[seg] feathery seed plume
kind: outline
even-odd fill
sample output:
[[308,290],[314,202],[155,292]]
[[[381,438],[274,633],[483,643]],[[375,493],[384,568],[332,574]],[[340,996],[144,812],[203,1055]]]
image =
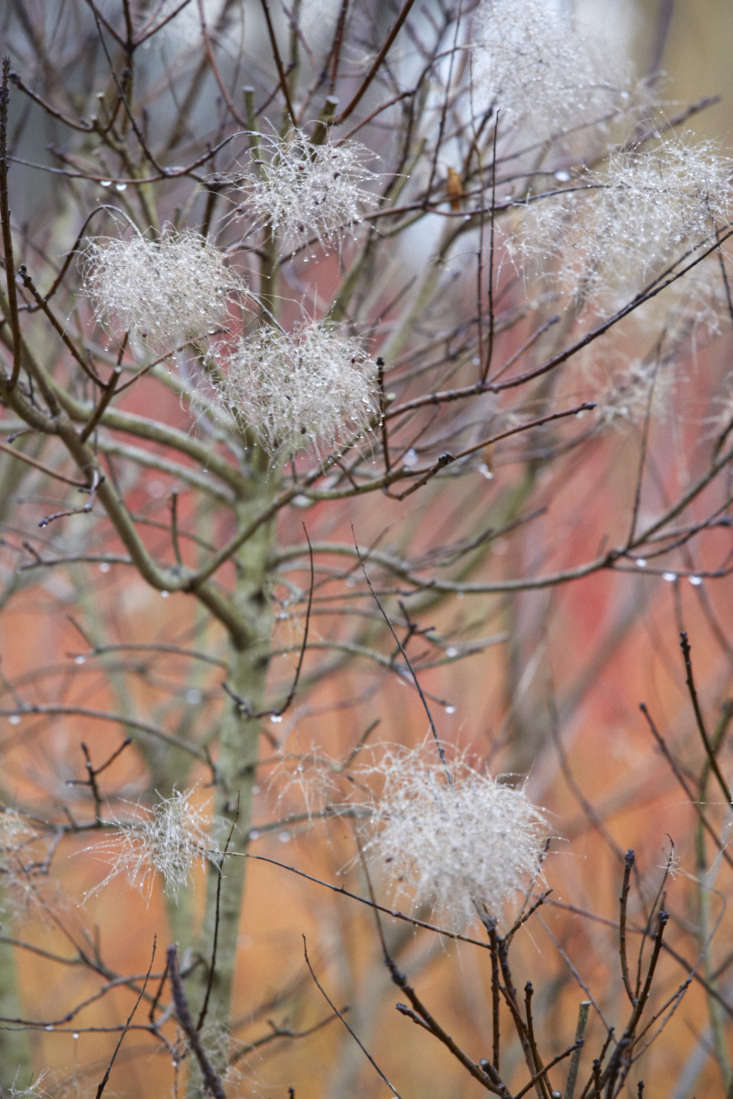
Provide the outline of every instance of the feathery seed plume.
[[512,788],[475,769],[460,755],[445,764],[426,755],[426,744],[412,750],[393,748],[377,764],[361,769],[362,776],[379,776],[383,782],[382,794],[374,801],[366,827],[365,852],[370,863],[384,872],[396,900],[407,895],[415,909],[427,905],[450,931],[462,931],[475,920],[479,912],[500,919],[506,903],[524,890],[539,873],[547,832],[543,813],[530,802],[522,788]]
[[136,233],[128,239],[98,238],[91,241],[83,252],[84,290],[93,303],[97,321],[122,333],[129,332],[132,343],[146,345],[157,351],[170,350],[183,342],[202,338],[225,318],[228,302],[245,291],[241,279],[226,266],[224,254],[194,230],[179,232],[167,225],[157,240]]
[[270,325],[263,325],[235,345],[219,387],[220,397],[239,422],[254,432],[263,447],[274,457],[288,457],[309,447],[329,449],[340,441],[346,441],[367,432],[378,410],[375,364],[358,338],[344,335],[319,322],[308,322],[290,334]]

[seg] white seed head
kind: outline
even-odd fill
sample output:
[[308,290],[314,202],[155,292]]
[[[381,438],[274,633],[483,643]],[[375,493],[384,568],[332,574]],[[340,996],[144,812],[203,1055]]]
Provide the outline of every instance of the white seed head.
[[539,0],[483,0],[476,15],[473,59],[475,92],[494,105],[500,115],[499,128],[519,125],[543,138],[605,118],[627,109],[630,101],[628,74],[620,50],[609,46],[608,34],[593,26],[579,23],[568,5]]
[[[55,1096],[59,1099],[63,1096],[71,1096],[71,1089],[67,1090],[60,1081],[53,1080],[47,1070],[43,1070],[33,1082],[26,1086],[17,1086],[11,1083],[6,1093],[9,1099],[51,1099]],[[46,1085],[55,1085],[57,1082],[60,1086],[60,1090],[50,1090]]]
[[731,162],[708,144],[690,145],[679,139],[666,138],[655,147],[614,153],[609,157],[605,170],[589,170],[575,177],[570,190],[528,202],[518,231],[504,242],[517,263],[530,273],[549,276],[582,300],[592,300],[612,309],[626,302],[690,250],[714,239],[715,232],[729,223],[733,210],[731,190]]
[[269,780],[269,788],[274,792],[278,807],[288,806],[294,796],[299,810],[303,807],[309,818],[317,813],[322,812],[328,804],[335,800],[339,785],[340,768],[337,762],[329,757],[323,750],[314,745],[308,752],[295,754],[291,753],[283,753],[280,760],[271,773]]
[[272,457],[288,457],[311,446],[318,452],[367,432],[378,410],[375,364],[358,338],[345,335],[319,322],[308,322],[290,334],[266,323],[238,342],[232,351],[219,389],[221,398],[241,425],[250,429]]
[[158,240],[136,233],[128,239],[96,238],[83,251],[83,289],[93,302],[96,320],[120,333],[129,332],[132,342],[159,351],[170,350],[183,342],[202,338],[213,328],[225,321],[228,302],[245,291],[241,281],[226,265],[224,254],[198,233],[191,231],[179,232],[167,225]]
[[46,853],[39,842],[39,834],[22,814],[11,808],[5,808],[0,813],[0,872],[4,880],[3,901],[17,916],[27,916],[28,912],[37,908],[41,902],[40,887],[44,877],[41,867],[43,858]]
[[295,128],[283,139],[269,135],[259,135],[264,157],[251,162],[240,179],[241,194],[237,214],[259,228],[266,226],[278,237],[282,248],[292,250],[315,237],[323,248],[338,247],[347,231],[362,220],[363,211],[375,205],[375,195],[365,186],[378,177],[365,166],[375,156],[362,145],[352,141],[336,144],[329,141],[315,146],[304,131]]
[[369,806],[371,813],[365,826],[365,851],[370,864],[384,873],[396,900],[407,896],[414,908],[430,907],[445,928],[460,932],[472,923],[480,911],[500,921],[506,903],[525,890],[539,873],[547,832],[543,813],[531,804],[523,790],[507,786],[478,771],[460,756],[444,765],[435,758],[434,744],[414,749],[393,749],[378,763],[361,771],[367,777],[378,775],[383,781],[382,795]]
[[152,809],[136,805],[137,814],[133,819],[116,821],[114,830],[109,836],[89,850],[96,854],[111,854],[112,867],[107,877],[86,896],[100,892],[109,882],[120,875],[125,875],[132,886],[142,891],[149,900],[157,874],[162,877],[166,893],[176,899],[188,882],[191,871],[196,863],[220,860],[222,852],[216,838],[218,821],[211,822],[209,812],[195,803],[195,790],[191,789],[161,799]]

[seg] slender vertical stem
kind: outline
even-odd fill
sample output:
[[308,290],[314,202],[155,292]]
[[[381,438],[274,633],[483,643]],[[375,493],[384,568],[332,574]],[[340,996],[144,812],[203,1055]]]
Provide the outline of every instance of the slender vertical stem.
[[571,1059],[563,1099],[574,1099],[574,1095],[584,1041],[590,1007],[590,1001],[582,1001],[579,1007],[575,1038],[575,1047]]
[[631,874],[635,860],[635,853],[631,849],[626,852],[624,863],[624,872],[621,892],[619,900],[620,904],[619,927],[619,949],[622,977],[625,990],[632,1006],[636,1004],[636,996],[631,986],[628,961],[626,935],[629,891]]
[[13,361],[12,373],[8,384],[11,391],[17,383],[21,366],[21,340],[18,315],[17,296],[8,194],[7,126],[8,116],[10,61],[6,56],[2,63],[2,81],[0,85],[0,228],[2,236],[8,297],[8,310],[12,335]]

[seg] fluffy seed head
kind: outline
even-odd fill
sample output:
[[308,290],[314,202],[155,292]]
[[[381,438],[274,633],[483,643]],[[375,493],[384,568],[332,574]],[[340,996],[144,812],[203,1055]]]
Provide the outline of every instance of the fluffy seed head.
[[474,61],[475,86],[500,112],[499,127],[522,125],[543,138],[623,111],[629,106],[628,77],[620,53],[609,46],[607,34],[603,42],[594,27],[579,24],[566,4],[554,4],[545,0],[483,0],[476,15]]
[[559,276],[567,288],[584,300],[591,299],[611,308],[625,302],[688,251],[714,238],[715,231],[728,224],[733,213],[733,198],[730,185],[732,166],[711,144],[689,145],[679,139],[665,139],[656,147],[612,154],[604,171],[588,171],[576,176],[567,192],[529,201],[519,231],[505,243],[523,268]]
[[357,338],[344,335],[318,322],[309,322],[290,334],[270,325],[264,325],[237,343],[228,359],[228,366],[220,386],[220,396],[240,424],[254,432],[261,444],[274,457],[287,457],[309,447],[331,449],[338,441],[346,441],[367,431],[378,410],[375,364]]
[[97,321],[121,333],[129,332],[132,342],[158,351],[169,350],[185,341],[202,338],[225,318],[228,301],[244,290],[241,281],[226,265],[223,253],[199,234],[192,231],[179,232],[167,225],[158,240],[136,233],[128,239],[99,238],[89,243],[83,253],[83,288],[92,301]]
[[91,849],[96,854],[111,853],[112,867],[106,878],[88,894],[99,893],[115,877],[124,874],[132,886],[150,897],[157,873],[161,875],[167,893],[175,899],[188,881],[191,870],[196,863],[220,859],[222,853],[213,834],[208,812],[194,803],[194,790],[190,789],[160,800],[151,810],[137,805],[138,815],[131,820],[117,821],[113,834]]
[[4,883],[4,902],[18,915],[24,916],[39,904],[40,897],[39,889],[43,878],[41,868],[43,857],[38,841],[40,836],[24,816],[14,809],[6,808],[0,812],[0,870]]
[[256,227],[269,226],[285,249],[294,249],[315,236],[323,248],[337,247],[350,227],[362,221],[362,210],[375,205],[375,197],[364,185],[378,177],[365,166],[374,155],[362,145],[352,141],[336,144],[327,141],[315,146],[304,131],[295,128],[283,139],[268,135],[260,135],[266,156],[252,162],[240,180],[241,199],[237,215],[252,221]]
[[[56,1083],[50,1077],[48,1072],[44,1070],[38,1075],[34,1081],[26,1086],[17,1086],[10,1084],[6,1093],[9,1099],[52,1099],[53,1094],[60,1099],[62,1091],[57,1090],[53,1092],[47,1089],[46,1084]],[[71,1096],[71,1090],[66,1090],[63,1086],[63,1096]]]
[[377,764],[362,772],[369,776],[377,775],[384,781],[381,796],[373,802],[366,827],[365,852],[373,866],[383,871],[396,899],[406,895],[416,909],[427,905],[450,931],[461,931],[474,921],[479,911],[499,919],[507,902],[519,892],[524,892],[532,879],[538,875],[547,834],[543,813],[532,805],[522,789],[511,788],[472,768],[465,758],[457,757],[445,766],[423,747],[410,750],[393,749]]

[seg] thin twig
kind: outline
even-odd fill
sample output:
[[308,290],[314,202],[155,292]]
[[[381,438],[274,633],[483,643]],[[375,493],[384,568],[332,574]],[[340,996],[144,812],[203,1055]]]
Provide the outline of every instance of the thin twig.
[[725,798],[727,805],[731,805],[731,791],[722,774],[705,725],[694,680],[691,657],[691,648],[687,633],[683,631],[680,635],[680,642],[686,673],[686,684],[692,704],[698,730],[712,771],[716,778]]
[[636,1002],[636,997],[631,987],[628,964],[626,934],[626,924],[631,875],[635,860],[635,853],[630,848],[625,855],[624,864],[624,869],[621,892],[619,900],[620,905],[619,926],[619,951],[623,984],[630,1002],[634,1006]]
[[95,1095],[95,1099],[100,1099],[106,1087],[114,1063],[116,1059],[123,1041],[130,1028],[135,1013],[145,993],[147,983],[151,973],[156,949],[156,939],[154,936],[150,962],[143,983],[136,1000],[127,1018],[121,1033],[108,1063],[105,1073],[98,1086]]
[[416,0],[406,0],[401,11],[381,49],[377,54],[366,76],[349,103],[334,122],[334,126],[340,126],[353,111],[363,97],[381,66],[394,40],[399,32]]
[[362,1051],[367,1059],[380,1077],[393,1094],[399,1098],[400,1094],[394,1087],[346,1019],[343,1011],[338,1009],[319,980],[313,968],[308,955],[306,937],[302,935],[305,962],[311,976],[317,988],[335,1015],[342,1023],[353,1039]]
[[444,749],[442,745],[426,698],[417,676],[403,645],[394,628],[374,588],[366,568],[366,561],[363,557],[356,541],[355,531],[351,530],[354,535],[354,547],[360,562],[365,579],[371,595],[375,602],[393,638],[411,676],[425,711],[440,760],[446,770],[450,783],[452,781]]
[[584,1045],[584,1038],[590,1007],[590,1001],[582,1001],[579,1006],[574,1046],[566,1083],[563,1099],[574,1099],[574,1095],[582,1052]]
[[196,1025],[197,1032],[201,1032],[206,1016],[209,1002],[215,979],[218,944],[221,918],[221,898],[222,882],[224,877],[223,868],[235,827],[237,821],[233,821],[220,858],[216,861],[217,877],[214,918],[213,925],[214,929],[211,947],[211,954],[209,962],[206,989]]
[[168,974],[178,1021],[198,1062],[206,1089],[217,1099],[226,1099],[221,1079],[211,1064],[201,1044],[200,1037],[190,1012],[178,966],[177,946],[171,944],[167,951]]
[[6,56],[2,62],[2,81],[0,85],[0,223],[2,235],[7,290],[13,353],[13,362],[12,371],[6,387],[11,392],[17,383],[21,367],[21,356],[22,342],[19,323],[12,236],[8,198],[8,174],[7,125],[8,117],[10,60]]

